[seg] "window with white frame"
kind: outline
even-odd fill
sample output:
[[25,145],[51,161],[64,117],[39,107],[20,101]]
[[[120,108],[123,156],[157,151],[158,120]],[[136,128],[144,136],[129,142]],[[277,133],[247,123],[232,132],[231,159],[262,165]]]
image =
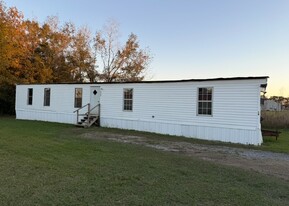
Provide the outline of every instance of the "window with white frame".
[[212,102],[213,88],[209,87],[205,87],[207,88],[198,88],[198,109],[197,111],[198,115],[212,115]]
[[45,88],[44,91],[44,106],[50,106],[50,90],[51,92],[50,88]]
[[33,88],[28,88],[27,97],[27,103],[28,105],[32,105],[33,101]]
[[82,88],[75,88],[75,96],[74,107],[77,108],[81,108],[82,106]]
[[133,109],[133,89],[124,89],[123,94],[123,101],[124,99],[123,106],[123,110],[126,111],[132,111]]

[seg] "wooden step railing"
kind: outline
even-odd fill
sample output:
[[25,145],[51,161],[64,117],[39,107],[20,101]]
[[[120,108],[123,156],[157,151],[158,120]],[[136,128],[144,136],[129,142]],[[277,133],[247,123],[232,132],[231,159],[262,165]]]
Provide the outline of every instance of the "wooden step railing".
[[[75,113],[76,111],[77,115],[76,123],[77,125],[79,121],[79,117],[82,116],[86,116],[88,120],[88,124],[90,127],[89,120],[90,122],[90,117],[93,116],[91,113],[94,109],[98,107],[98,117],[100,114],[100,104],[98,104],[92,108],[89,107],[91,107],[90,104],[91,103],[89,103],[85,105],[80,108],[79,108],[72,113]],[[87,112],[86,112],[82,114],[81,115],[80,111],[85,108],[86,106],[87,108]]]

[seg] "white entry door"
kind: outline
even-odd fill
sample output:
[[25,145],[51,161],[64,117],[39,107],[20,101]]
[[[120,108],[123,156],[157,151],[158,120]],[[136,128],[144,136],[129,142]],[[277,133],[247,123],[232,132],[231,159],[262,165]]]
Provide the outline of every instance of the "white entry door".
[[92,115],[100,115],[98,114],[99,110],[99,106],[96,106],[100,104],[100,87],[98,86],[91,86],[90,89],[90,107],[91,109],[94,108],[91,112]]

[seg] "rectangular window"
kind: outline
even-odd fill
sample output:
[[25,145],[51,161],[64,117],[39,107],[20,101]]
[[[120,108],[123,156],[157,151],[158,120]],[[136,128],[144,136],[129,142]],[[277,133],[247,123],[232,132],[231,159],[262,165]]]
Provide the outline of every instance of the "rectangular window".
[[123,101],[124,99],[123,106],[123,110],[126,111],[132,111],[133,109],[133,89],[124,89],[123,96]]
[[33,88],[28,88],[27,99],[27,103],[28,105],[32,105],[33,101]]
[[44,91],[44,106],[50,106],[50,88],[45,88]]
[[74,107],[77,108],[81,108],[82,106],[82,88],[75,88],[75,98]]
[[213,88],[198,88],[198,115],[212,115],[212,96]]

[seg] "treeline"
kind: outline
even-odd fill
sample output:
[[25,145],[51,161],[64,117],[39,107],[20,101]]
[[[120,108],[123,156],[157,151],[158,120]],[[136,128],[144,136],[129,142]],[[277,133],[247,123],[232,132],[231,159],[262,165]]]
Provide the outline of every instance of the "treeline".
[[49,83],[72,82],[119,81],[142,81],[151,58],[147,50],[140,48],[136,34],[130,34],[127,40],[122,47],[118,41],[119,34],[118,29],[118,25],[114,22],[107,23],[104,28],[92,36],[88,28],[84,27],[78,28],[72,23],[59,24],[58,18],[54,17],[48,17],[46,21],[41,24],[37,21],[24,19],[23,14],[14,7],[9,9],[0,0],[0,113],[14,113],[15,91],[15,84],[28,83]]

